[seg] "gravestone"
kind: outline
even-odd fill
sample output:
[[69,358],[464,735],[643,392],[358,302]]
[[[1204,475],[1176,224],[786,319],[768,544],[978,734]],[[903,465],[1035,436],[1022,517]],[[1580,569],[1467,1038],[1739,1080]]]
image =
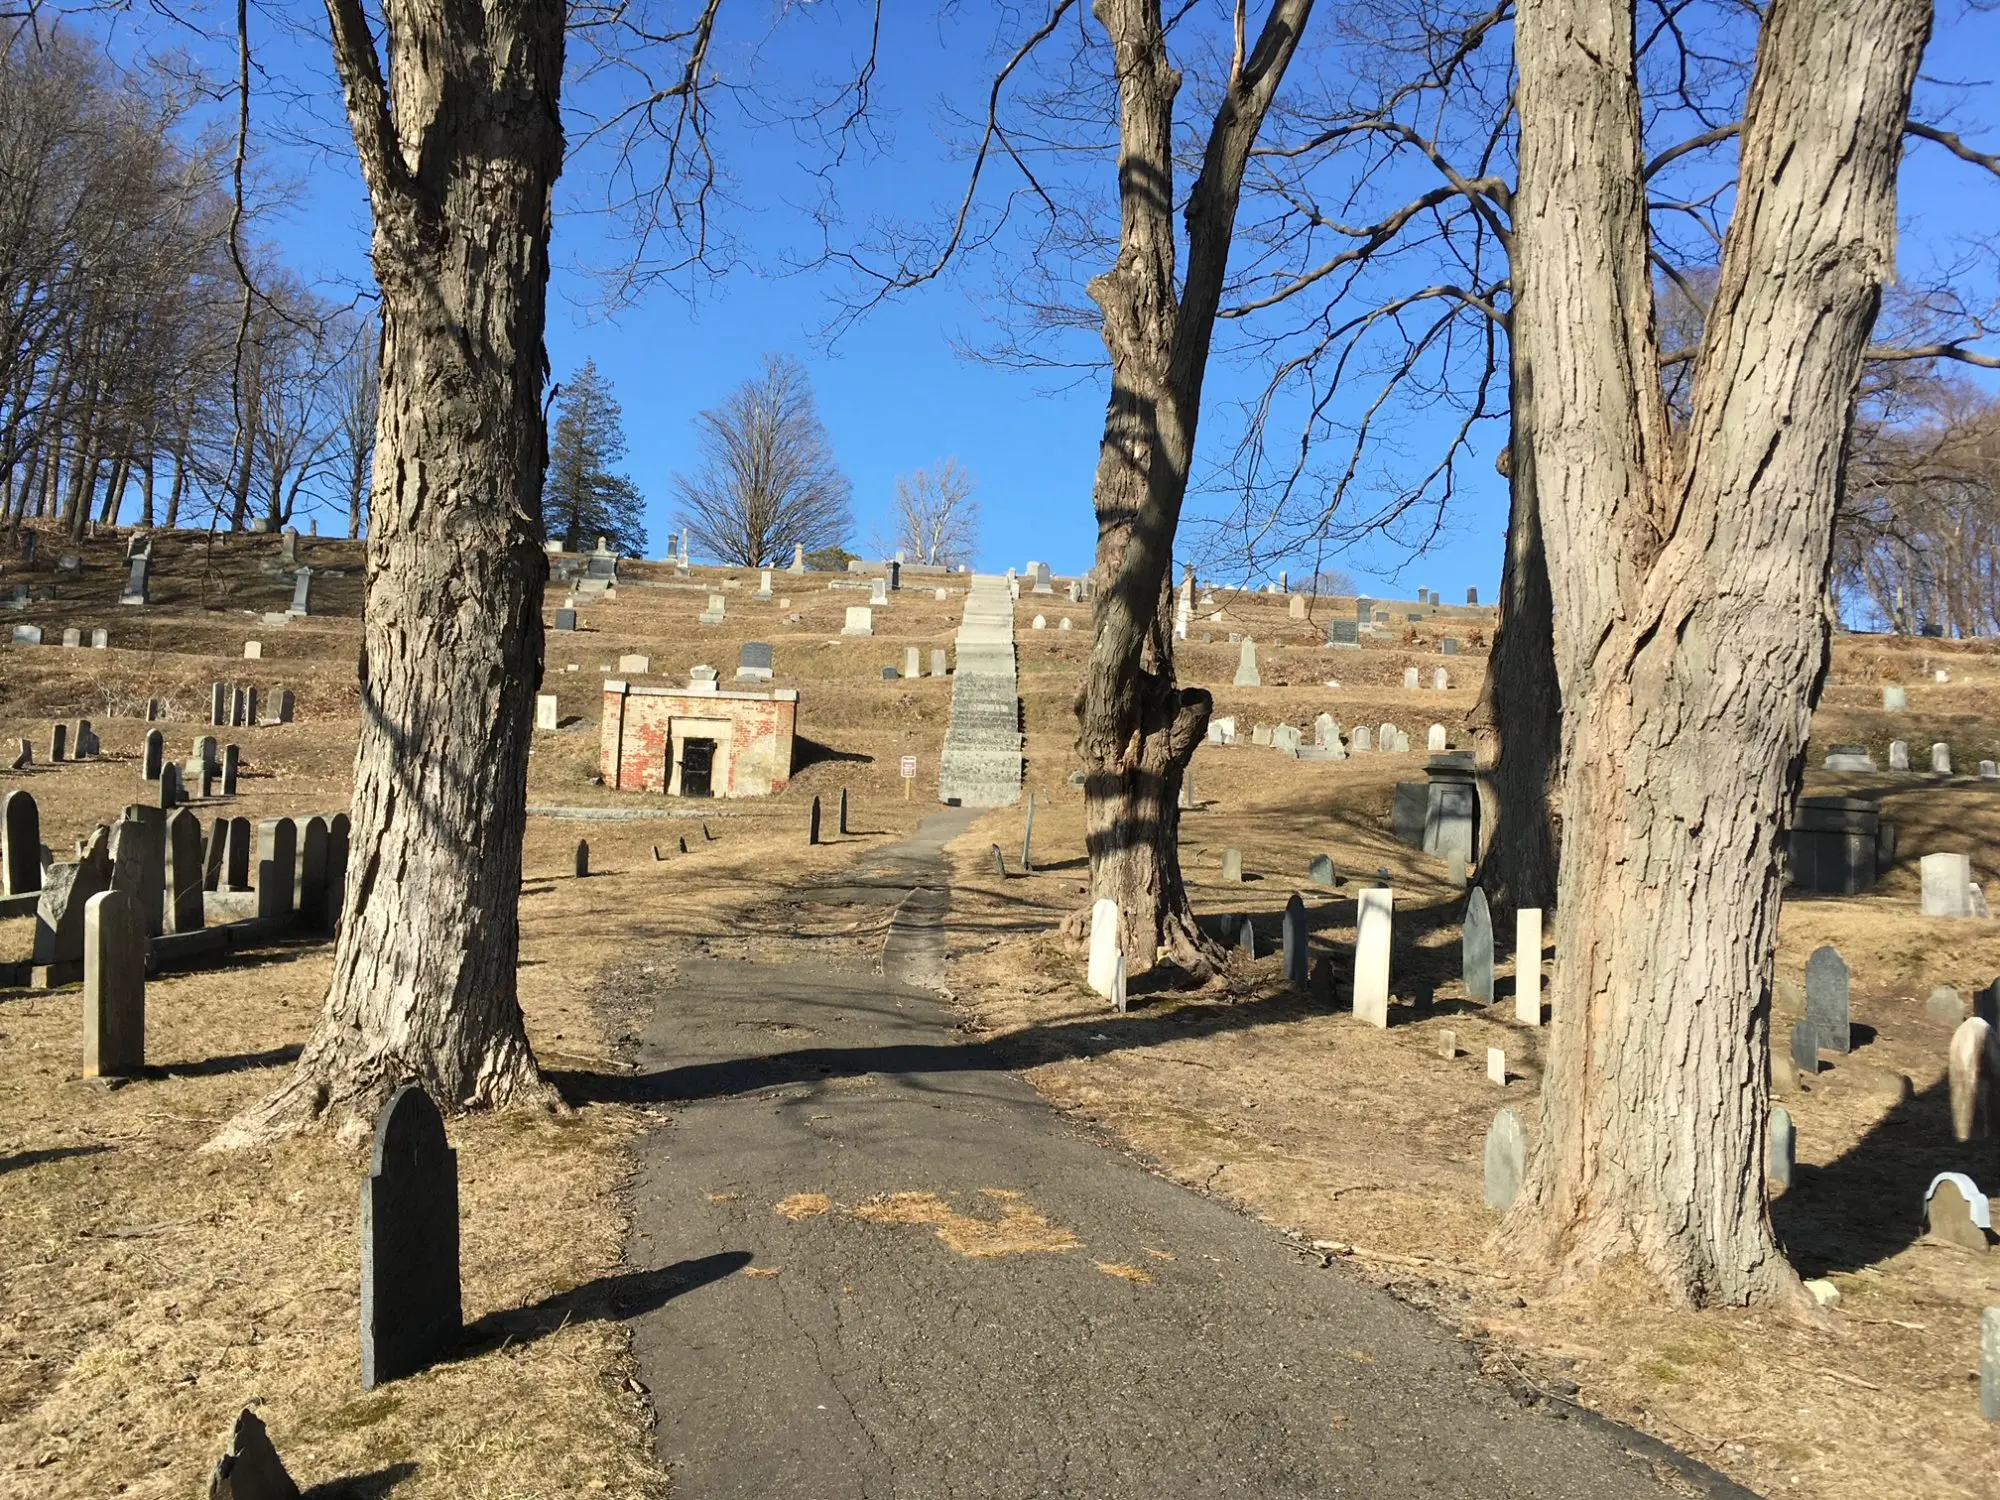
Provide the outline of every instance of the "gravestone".
[[793,561],[788,570],[796,575],[805,573],[806,567],[803,543],[795,543]]
[[1282,752],[1294,756],[1300,751],[1302,744],[1302,735],[1298,727],[1290,724],[1281,724],[1274,727],[1271,740],[1272,747]]
[[463,1333],[459,1272],[459,1207],[455,1153],[450,1149],[441,1116],[421,1085],[408,1084],[391,1097],[376,1125],[369,1177],[362,1186],[360,1209],[361,1269],[360,1308],[362,1383],[365,1390],[419,1372],[450,1351]]
[[1846,1055],[1851,1049],[1850,990],[1849,967],[1833,945],[1822,945],[1809,956],[1805,971],[1807,1013],[1818,1047]]
[[738,681],[770,681],[773,675],[774,661],[772,648],[768,643],[752,641],[743,644],[739,652],[739,663],[735,676]]
[[230,727],[245,727],[248,722],[248,696],[244,688],[239,685],[231,689]]
[[1945,742],[1935,742],[1931,748],[1931,768],[1934,775],[1948,776],[1952,774],[1952,764],[1949,744]]
[[158,785],[159,789],[157,806],[162,809],[171,809],[182,804],[185,800],[182,782],[181,768],[177,763],[167,762],[162,767]]
[[226,683],[214,682],[211,689],[210,725],[218,727],[225,727],[227,723],[228,705],[228,689]]
[[91,721],[87,719],[79,719],[76,725],[72,741],[72,750],[73,758],[79,760],[94,759],[98,757],[101,751],[101,744],[93,729]]
[[337,932],[344,909],[349,858],[351,820],[347,813],[337,813],[328,820],[325,930],[329,933]]
[[51,764],[58,764],[67,759],[68,745],[68,727],[62,723],[56,723],[51,727],[49,760]]
[[1929,1019],[1955,1027],[1967,1016],[1964,1001],[1958,989],[1948,986],[1936,986],[1926,1000],[1926,1013]]
[[1221,879],[1227,883],[1240,883],[1242,879],[1242,862],[1240,850],[1228,847],[1223,853]]
[[1291,597],[1288,607],[1288,615],[1291,620],[1302,621],[1307,618],[1307,600],[1305,596],[1300,595]]
[[100,825],[90,836],[86,849],[75,862],[55,862],[43,870],[31,959],[35,965],[52,965],[81,962],[85,940],[85,907],[91,898],[111,888],[113,868],[108,849],[109,831]]
[[1992,1098],[1996,1062],[2000,1062],[2000,1037],[1986,1020],[1976,1016],[1965,1019],[1954,1031],[1948,1051],[1948,1080],[1950,1108],[1954,1138],[1960,1142],[1989,1140],[1993,1133]]
[[1308,981],[1309,958],[1308,936],[1304,903],[1295,891],[1288,899],[1283,914],[1281,930],[1283,976],[1287,983],[1303,988]]
[[139,903],[144,931],[150,935],[164,931],[167,815],[160,809],[134,806],[129,808],[112,828],[108,848],[113,870],[112,888],[126,892]]
[[1433,668],[1432,679],[1433,690],[1441,692],[1448,690],[1450,685],[1448,672],[1442,667]]
[[551,731],[559,728],[559,702],[558,695],[551,693],[536,695],[536,713],[535,726],[537,730]]
[[553,629],[559,632],[574,632],[577,628],[577,611],[573,608],[560,608],[555,611]]
[[[843,836],[850,834],[849,817],[849,792],[844,786],[840,792],[837,808],[837,833]],[[705,822],[703,828],[705,837],[707,833]]]
[[1441,640],[1440,647],[1442,654],[1449,656],[1456,656],[1459,651],[1459,643],[1457,639],[1448,637]]
[[11,896],[29,894],[40,890],[43,883],[38,805],[30,792],[17,789],[6,793],[0,804],[0,894]]
[[1497,1086],[1504,1087],[1508,1081],[1504,1048],[1490,1047],[1487,1050],[1487,1080]]
[[819,797],[815,795],[810,803],[808,821],[808,846],[818,846],[821,841],[821,806]]
[[281,1462],[262,1422],[246,1407],[234,1420],[225,1451],[211,1470],[205,1500],[301,1500],[301,1492]]
[[910,646],[906,648],[903,675],[906,679],[919,679],[923,676],[922,655],[920,647]]
[[325,818],[315,815],[295,820],[298,855],[298,877],[294,904],[307,931],[323,933],[331,931],[328,921],[328,825]]
[[873,607],[885,607],[888,603],[888,588],[886,579],[878,577],[870,580],[870,595],[868,603]]
[[1969,857],[1958,853],[1940,852],[1923,856],[1920,862],[1921,896],[1921,911],[1924,916],[1954,918],[1971,917],[1970,876]]
[[1032,841],[1035,813],[1035,794],[1031,791],[1027,793],[1021,856],[1021,862],[1024,872],[1031,872],[1034,868],[1032,858]]
[[1909,746],[1906,740],[1894,740],[1890,743],[1888,755],[1888,769],[1893,772],[1907,772],[1909,768]]
[[1329,856],[1322,854],[1314,856],[1309,865],[1309,879],[1311,883],[1325,887],[1335,886],[1335,868],[1333,862]]
[[1403,678],[1403,686],[1406,691],[1418,691],[1420,680],[1420,673],[1418,668],[1414,667],[1404,669]]
[[121,605],[143,606],[149,603],[149,578],[150,554],[139,554],[131,560],[126,586],[119,599]]
[[1255,640],[1246,637],[1242,643],[1239,664],[1232,683],[1237,687],[1258,687],[1262,686],[1257,660]]
[[214,736],[200,736],[194,741],[189,763],[195,765],[214,764],[218,758],[218,742]]
[[143,1070],[145,1046],[145,973],[147,937],[141,903],[122,890],[107,890],[91,896],[84,906],[82,956],[84,1077],[129,1077]]
[[1494,936],[1489,904],[1483,889],[1475,887],[1468,898],[1466,914],[1462,929],[1461,952],[1463,982],[1469,999],[1479,1004],[1491,1004],[1494,991]]
[[295,564],[297,560],[296,552],[299,533],[295,527],[288,526],[281,532],[281,561],[285,564]]
[[1358,1018],[1379,1028],[1387,1028],[1393,912],[1393,891],[1386,887],[1375,887],[1360,892],[1357,903],[1357,935],[1355,949],[1353,985],[1353,1009]]
[[587,840],[579,840],[574,851],[574,874],[577,879],[587,878],[590,874],[590,853]]
[[1093,902],[1089,938],[1087,977],[1090,988],[1099,995],[1107,998],[1111,997],[1117,959],[1120,953],[1120,914],[1118,904],[1110,898],[1100,898]]
[[699,617],[699,624],[706,626],[713,626],[723,624],[726,616],[726,596],[719,593],[709,593],[707,601],[707,607]]
[[1050,570],[1046,563],[1036,562],[1030,565],[1033,576],[1032,592],[1040,594],[1053,593]]
[[1246,915],[1242,918],[1238,933],[1238,950],[1246,958],[1254,961],[1258,956],[1257,938],[1254,923],[1251,917]]
[[241,764],[240,747],[233,743],[224,747],[221,762],[221,794],[234,797],[237,793],[237,785]]
[[1046,620],[1044,616],[1038,614],[1032,618],[1030,629],[1040,631],[1046,629]]
[[312,577],[312,569],[308,566],[301,566],[295,575],[293,598],[286,612],[289,616],[306,617],[310,616],[310,597]]
[[182,809],[168,819],[163,880],[163,929],[169,933],[183,933],[200,930],[204,925],[205,858],[199,818],[190,810]]
[[1355,621],[1342,619],[1331,621],[1326,644],[1331,648],[1358,649],[1358,628]]
[[644,654],[628,653],[620,656],[618,663],[618,671],[623,675],[650,675],[650,657]]
[[1787,1190],[1793,1185],[1796,1156],[1796,1135],[1794,1123],[1788,1110],[1778,1105],[1771,1109],[1767,1133],[1767,1179],[1773,1188]]
[[1384,722],[1376,729],[1376,745],[1378,752],[1389,753],[1395,750],[1398,733],[1397,726],[1389,722]]
[[223,871],[229,832],[229,818],[219,817],[212,823],[207,841],[203,864],[202,887],[204,891],[215,891],[222,888]]
[[1988,1422],[2000,1422],[2000,1307],[1987,1307],[1981,1313],[1980,1363],[1979,1370],[1981,1415]]
[[884,666],[881,670],[881,681],[892,681],[899,680],[900,672],[893,666]]
[[260,641],[250,640],[245,642],[242,657],[246,660],[262,660],[262,645]]
[[1987,1197],[1967,1175],[1946,1171],[1932,1180],[1925,1197],[1925,1225],[1927,1233],[1935,1240],[1983,1254],[1988,1246],[1987,1232],[1990,1228],[1990,1211]]
[[933,677],[943,677],[948,675],[948,656],[945,650],[937,648],[933,648],[930,653],[930,672]]
[[1372,733],[1369,727],[1365,724],[1355,726],[1350,741],[1350,749],[1355,752],[1368,752],[1373,748]]
[[1542,970],[1543,914],[1539,908],[1519,908],[1516,913],[1515,964],[1515,1020],[1527,1025],[1539,1027],[1542,1023]]
[[1427,750],[1433,754],[1444,752],[1447,748],[1447,731],[1442,724],[1435,723],[1428,729],[1427,742]]
[[1866,746],[1859,744],[1834,744],[1823,761],[1823,768],[1830,771],[1857,771],[1872,772],[1876,770],[1876,766]]
[[283,916],[294,911],[297,853],[296,828],[290,818],[269,818],[259,822],[257,833],[256,913],[259,918]]
[[873,636],[872,609],[867,606],[850,606],[845,609],[845,622],[842,632],[843,636]]
[[759,585],[752,597],[758,600],[769,600],[773,595],[771,580],[773,571],[767,567],[760,570]]
[[1906,711],[1907,707],[1906,689],[1900,685],[1885,685],[1882,691],[1882,706],[1885,711],[1898,712]]
[[101,627],[94,627],[91,632],[90,645],[92,649],[108,649],[109,643],[109,633],[107,628]]
[[1526,1172],[1528,1149],[1526,1132],[1517,1109],[1506,1107],[1497,1112],[1486,1136],[1484,1152],[1484,1203],[1487,1208],[1503,1211],[1510,1209],[1518,1196]]
[[296,709],[296,697],[291,689],[282,689],[277,696],[276,722],[280,724],[289,724],[294,722]]
[[30,645],[39,646],[43,643],[41,627],[32,625],[17,625],[13,628],[12,637],[14,645]]
[[62,644],[65,648],[80,648],[82,644],[82,638],[80,628],[74,627],[66,627],[63,633]]

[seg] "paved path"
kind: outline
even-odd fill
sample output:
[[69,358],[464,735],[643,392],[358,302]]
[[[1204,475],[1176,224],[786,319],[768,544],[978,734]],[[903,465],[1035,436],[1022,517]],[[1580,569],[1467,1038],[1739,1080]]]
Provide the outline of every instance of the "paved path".
[[[1662,1497],[1706,1493],[1721,1480],[1662,1483],[1658,1446],[1606,1424],[1529,1411],[1477,1372],[1466,1349],[1427,1317],[1340,1273],[1301,1267],[1266,1227],[1158,1178],[1060,1117],[978,1045],[962,1040],[931,993],[899,981],[768,964],[690,963],[659,1001],[643,1047],[650,1091],[678,1103],[673,1125],[644,1144],[631,1255],[635,1268],[673,1268],[679,1294],[634,1318],[637,1352],[659,1414],[658,1443],[683,1500],[960,1500],[1216,1497]],[[903,973],[934,965],[946,907],[939,848],[975,815],[955,809],[930,818],[912,843],[867,855],[834,899],[899,904],[884,964]]]

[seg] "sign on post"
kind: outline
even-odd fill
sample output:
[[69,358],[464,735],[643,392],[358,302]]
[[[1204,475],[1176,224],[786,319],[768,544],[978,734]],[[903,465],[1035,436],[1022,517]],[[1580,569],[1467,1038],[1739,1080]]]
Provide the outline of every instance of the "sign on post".
[[917,757],[913,755],[904,755],[900,761],[900,772],[905,784],[905,801],[911,800],[911,785],[917,774]]

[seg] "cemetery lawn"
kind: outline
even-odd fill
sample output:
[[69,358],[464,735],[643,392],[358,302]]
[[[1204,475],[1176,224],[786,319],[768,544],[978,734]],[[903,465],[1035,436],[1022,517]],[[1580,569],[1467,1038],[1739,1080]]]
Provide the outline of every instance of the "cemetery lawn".
[[[1019,851],[1021,810],[990,813],[951,849],[955,870],[951,988],[971,1030],[1013,1051],[1041,1093],[1194,1191],[1215,1194],[1298,1240],[1310,1274],[1359,1275],[1430,1311],[1482,1347],[1488,1368],[1532,1400],[1580,1404],[1648,1431],[1763,1494],[1869,1500],[1994,1496],[1992,1428],[1979,1418],[1977,1376],[1980,1309],[2000,1298],[2000,1261],[1921,1240],[1921,1191],[1938,1170],[1966,1170],[1990,1190],[1996,1150],[1953,1145],[1943,1071],[1951,1026],[1926,1018],[1924,1001],[1939,983],[1970,993],[2000,973],[2000,923],[1927,921],[1917,915],[1917,855],[1935,848],[1974,849],[1975,878],[1999,890],[2000,870],[1982,853],[2000,840],[2000,784],[1899,779],[1883,806],[1902,828],[1902,862],[1873,892],[1857,898],[1793,897],[1785,907],[1779,977],[1801,985],[1806,956],[1822,942],[1836,942],[1852,964],[1857,1047],[1806,1089],[1779,1096],[1798,1124],[1797,1185],[1773,1201],[1777,1230],[1803,1276],[1829,1278],[1841,1291],[1837,1332],[1817,1332],[1753,1311],[1689,1312],[1661,1306],[1655,1286],[1633,1265],[1577,1291],[1520,1278],[1491,1237],[1499,1216],[1482,1207],[1483,1143],[1496,1109],[1515,1104],[1533,1129],[1544,1036],[1513,1022],[1511,963],[1503,957],[1494,1007],[1466,1002],[1459,974],[1459,894],[1441,862],[1396,844],[1387,834],[1393,783],[1412,774],[1410,757],[1358,757],[1338,766],[1290,761],[1262,748],[1206,746],[1195,760],[1199,809],[1183,814],[1183,864],[1199,912],[1258,923],[1261,954],[1203,995],[1134,995],[1129,1015],[1109,1014],[1051,924],[1085,903],[1081,796],[1058,784],[1039,793],[1034,838],[1047,864],[1031,877],[994,880],[989,845]],[[1356,876],[1387,867],[1396,895],[1392,1028],[1367,1028],[1349,1010]],[[1279,979],[1279,914],[1294,889],[1305,897],[1316,951],[1332,951],[1335,996],[1288,997]],[[1813,776],[1808,790],[1877,795],[1887,778]],[[1803,991],[1780,990],[1773,1033],[1785,1038],[1803,1009]],[[1304,879],[1315,854],[1330,853],[1345,883],[1328,891]],[[1245,884],[1221,883],[1222,851],[1242,848]],[[1506,1089],[1486,1082],[1486,1048],[1506,1049]],[[1500,922],[1502,955],[1512,949],[1512,921]],[[1445,1031],[1456,1033],[1456,1058],[1442,1056]]]

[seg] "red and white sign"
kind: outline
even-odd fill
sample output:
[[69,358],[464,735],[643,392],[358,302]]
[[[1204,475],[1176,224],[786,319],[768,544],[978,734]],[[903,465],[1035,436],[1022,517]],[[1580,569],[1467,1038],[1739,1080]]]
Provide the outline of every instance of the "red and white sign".
[[901,777],[906,780],[914,780],[917,774],[917,756],[902,756],[900,763]]

